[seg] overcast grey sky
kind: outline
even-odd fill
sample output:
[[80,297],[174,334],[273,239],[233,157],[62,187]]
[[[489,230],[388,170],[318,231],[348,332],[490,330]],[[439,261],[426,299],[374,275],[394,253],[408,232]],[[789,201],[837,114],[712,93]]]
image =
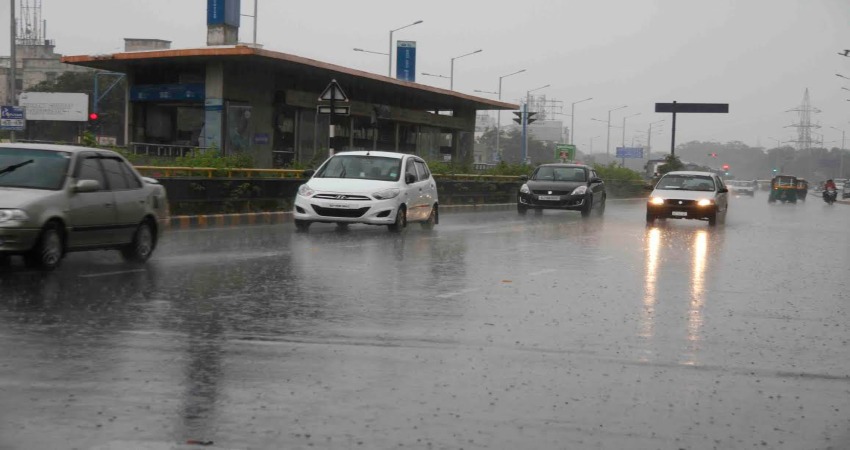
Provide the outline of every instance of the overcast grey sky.
[[[775,146],[774,139],[794,140],[796,130],[784,127],[798,120],[795,115],[786,111],[800,105],[805,88],[809,88],[812,104],[823,111],[814,117],[821,125],[827,146],[840,146],[841,133],[828,126],[850,129],[850,92],[850,81],[835,77],[838,72],[850,77],[850,59],[836,54],[850,47],[850,0],[434,0],[418,2],[394,0],[332,0],[321,2],[259,0],[258,42],[266,49],[290,53],[385,75],[388,57],[352,51],[356,47],[387,53],[390,30],[421,19],[423,23],[395,33],[396,39],[417,41],[417,80],[421,83],[448,88],[448,79],[420,76],[424,72],[448,75],[451,58],[482,48],[483,52],[455,61],[455,90],[472,94],[475,89],[497,91],[498,77],[525,68],[527,72],[503,80],[503,100],[515,101],[529,90],[551,83],[542,93],[564,102],[567,115],[571,103],[591,96],[594,100],[576,105],[576,141],[583,149],[594,135],[594,150],[604,149],[606,126],[589,118],[606,119],[608,110],[624,105],[629,107],[612,113],[612,125],[621,126],[623,115],[642,114],[627,119],[627,142],[635,129],[646,130],[648,122],[666,119],[663,133],[652,138],[669,142],[670,115],[654,113],[654,102],[729,102],[730,114],[679,115],[677,142],[693,140],[742,141],[749,145]],[[43,0],[43,18],[47,20],[47,37],[56,40],[57,51],[66,55],[120,52],[125,36],[173,40],[173,49],[205,46],[206,0]],[[0,53],[8,55],[8,0],[0,5],[4,33],[0,33]],[[252,41],[252,19],[244,16],[239,40]],[[252,14],[254,0],[242,0],[243,13]],[[612,147],[620,142],[621,130],[612,128]],[[503,123],[509,123],[511,114],[502,114]]]

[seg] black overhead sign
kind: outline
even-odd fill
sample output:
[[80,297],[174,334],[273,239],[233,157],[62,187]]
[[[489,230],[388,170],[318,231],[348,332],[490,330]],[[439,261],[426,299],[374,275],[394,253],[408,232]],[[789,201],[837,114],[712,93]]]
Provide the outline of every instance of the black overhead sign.
[[655,113],[729,113],[729,105],[724,103],[655,103]]

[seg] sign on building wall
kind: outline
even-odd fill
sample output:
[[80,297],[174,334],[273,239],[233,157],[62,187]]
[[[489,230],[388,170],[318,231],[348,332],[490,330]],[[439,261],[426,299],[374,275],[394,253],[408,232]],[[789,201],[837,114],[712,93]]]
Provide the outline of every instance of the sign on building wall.
[[88,120],[88,113],[89,99],[88,94],[76,93],[25,92],[20,95],[19,104],[26,108],[27,114],[26,120],[43,121],[62,121],[85,122]]
[[207,0],[207,25],[229,25],[235,27],[239,27],[240,23],[240,0]]
[[416,41],[397,41],[397,62],[396,75],[397,79],[405,81],[415,82],[416,58]]
[[202,83],[182,83],[178,84],[138,85],[131,86],[130,91],[130,100],[135,102],[152,101],[181,101],[202,102],[205,98],[205,85]]
[[7,131],[24,131],[26,123],[26,115],[25,108],[20,106],[0,106],[0,130]]

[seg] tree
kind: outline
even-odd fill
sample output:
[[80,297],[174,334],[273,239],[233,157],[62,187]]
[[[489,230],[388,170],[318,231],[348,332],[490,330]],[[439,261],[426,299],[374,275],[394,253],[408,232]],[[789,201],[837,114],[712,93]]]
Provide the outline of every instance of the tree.
[[672,171],[682,170],[685,167],[680,158],[671,154],[665,157],[665,163],[658,168],[658,172],[662,175]]

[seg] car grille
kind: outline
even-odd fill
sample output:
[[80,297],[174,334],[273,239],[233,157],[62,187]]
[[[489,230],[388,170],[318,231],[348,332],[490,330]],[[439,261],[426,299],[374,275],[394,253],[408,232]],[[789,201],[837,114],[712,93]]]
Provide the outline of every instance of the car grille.
[[536,195],[567,195],[571,194],[572,191],[565,191],[551,190],[553,191],[545,190],[533,190],[532,192]]
[[693,200],[683,200],[669,199],[665,199],[664,204],[668,206],[680,206],[684,207],[695,206],[697,201]]
[[315,198],[331,200],[339,200],[362,201],[367,201],[371,200],[368,196],[348,194],[317,194],[313,197]]
[[368,211],[369,207],[354,209],[331,208],[327,208],[315,205],[311,205],[314,210],[318,215],[327,217],[355,218],[360,217]]

